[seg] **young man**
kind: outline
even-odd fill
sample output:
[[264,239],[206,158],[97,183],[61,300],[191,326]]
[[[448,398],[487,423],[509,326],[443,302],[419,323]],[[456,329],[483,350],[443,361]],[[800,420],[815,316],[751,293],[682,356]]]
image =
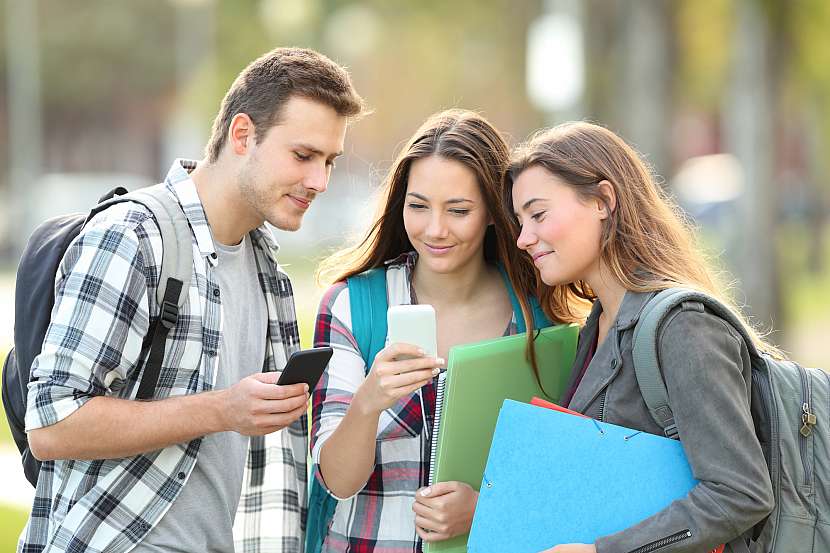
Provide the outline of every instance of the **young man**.
[[301,551],[306,497],[307,385],[276,386],[278,372],[299,343],[291,284],[274,259],[277,248],[264,222],[283,230],[296,231],[313,200],[326,189],[334,159],[342,153],[347,123],[362,112],[363,104],[344,69],[313,50],[277,49],[254,61],[239,75],[224,99],[202,162],[176,160],[165,179],[171,201],[179,201],[191,228],[194,264],[188,299],[167,339],[160,378],[153,401],[136,401],[143,341],[158,309],[156,299],[162,250],[159,228],[147,209],[133,202],[117,204],[94,218],[67,250],[56,279],[56,301],[42,351],[35,361],[28,397],[27,430],[32,451],[43,462],[31,515],[18,547],[18,552],[222,552],[243,551]]

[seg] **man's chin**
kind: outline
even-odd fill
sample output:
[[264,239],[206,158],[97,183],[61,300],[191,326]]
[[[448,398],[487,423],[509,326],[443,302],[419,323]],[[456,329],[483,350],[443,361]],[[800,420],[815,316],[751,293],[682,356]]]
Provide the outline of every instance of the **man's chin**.
[[302,223],[302,219],[301,217],[289,220],[284,219],[274,220],[269,220],[268,223],[279,230],[289,232],[294,232],[300,229]]

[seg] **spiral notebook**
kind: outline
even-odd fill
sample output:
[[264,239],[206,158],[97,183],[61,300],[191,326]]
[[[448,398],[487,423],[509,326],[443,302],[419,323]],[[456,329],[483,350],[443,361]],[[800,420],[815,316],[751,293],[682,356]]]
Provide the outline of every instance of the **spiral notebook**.
[[[506,551],[536,553],[562,543],[594,543],[597,538],[623,530],[662,510],[673,501],[684,497],[697,484],[679,441],[549,409],[507,400],[501,409],[484,475],[468,545],[470,553]],[[679,533],[670,539],[681,541],[689,537]]]
[[[439,375],[436,398],[436,413],[432,435],[429,482],[454,481],[466,482],[478,491],[480,485],[495,425],[502,402],[508,398],[525,402],[538,395],[556,402],[569,384],[571,368],[575,356],[578,331],[577,325],[559,325],[540,330],[535,341],[537,358],[544,390],[538,385],[531,365],[525,356],[526,333],[453,347],[450,351],[447,370]],[[467,534],[449,540],[424,544],[427,553],[462,553],[466,551]]]

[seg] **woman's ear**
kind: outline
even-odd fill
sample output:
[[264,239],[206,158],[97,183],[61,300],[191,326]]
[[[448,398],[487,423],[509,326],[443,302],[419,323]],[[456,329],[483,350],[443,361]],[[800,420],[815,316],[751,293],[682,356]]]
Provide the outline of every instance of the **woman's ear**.
[[601,180],[598,184],[600,194],[604,201],[605,202],[598,201],[598,208],[601,212],[601,219],[607,219],[616,208],[616,194],[614,188],[608,180]]

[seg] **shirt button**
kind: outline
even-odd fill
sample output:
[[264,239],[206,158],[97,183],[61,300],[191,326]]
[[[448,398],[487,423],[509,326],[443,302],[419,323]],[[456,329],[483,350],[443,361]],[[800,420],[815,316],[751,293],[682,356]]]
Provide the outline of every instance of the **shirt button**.
[[220,295],[220,291],[218,287],[216,288],[214,288],[213,293],[214,297],[219,297]]
[[615,368],[617,364],[617,359],[615,358],[616,359],[612,359],[611,366],[613,368]]
[[181,471],[179,472],[178,472],[177,476],[179,480],[183,480],[186,476],[185,472]]

